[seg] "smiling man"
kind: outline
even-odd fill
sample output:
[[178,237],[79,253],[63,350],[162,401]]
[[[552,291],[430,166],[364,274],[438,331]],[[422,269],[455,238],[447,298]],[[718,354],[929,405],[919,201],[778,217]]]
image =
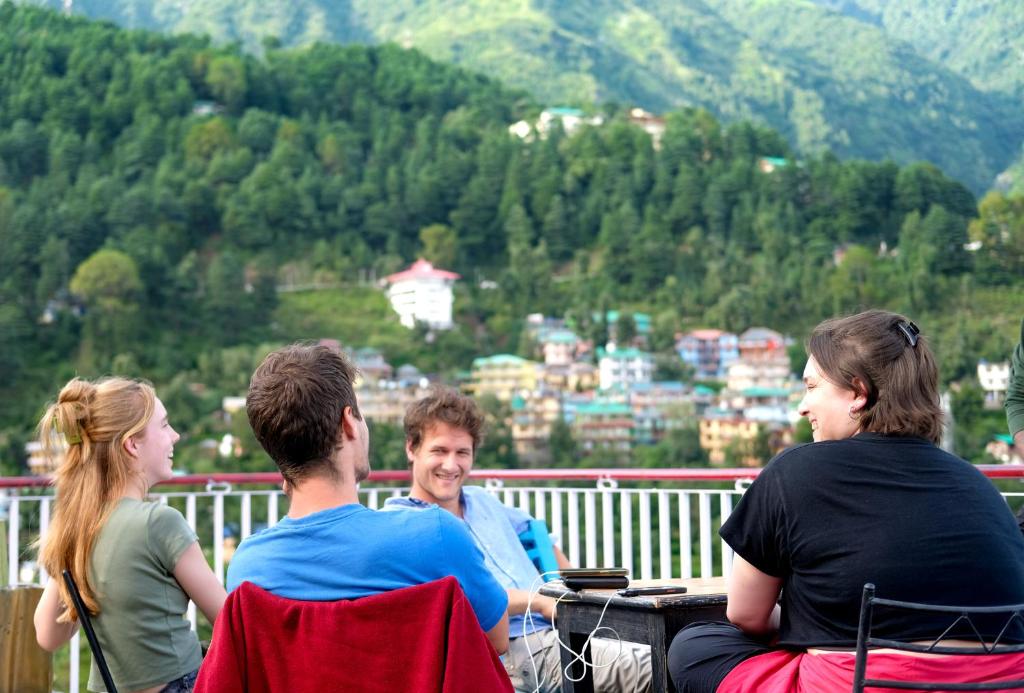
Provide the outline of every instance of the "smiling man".
[[[541,584],[538,571],[518,538],[533,518],[516,508],[506,506],[482,488],[464,485],[473,466],[475,452],[483,441],[484,417],[473,400],[449,389],[439,389],[409,407],[405,416],[406,452],[413,479],[410,497],[387,499],[384,510],[442,508],[463,521],[484,556],[486,567],[508,593],[509,649],[503,660],[516,691],[552,693],[561,689],[561,666],[557,634],[552,626],[555,616],[555,601],[540,594],[529,597]],[[650,649],[624,641],[620,651],[618,642],[596,639],[592,643],[594,663],[609,665],[595,668],[595,690],[609,692],[649,691],[651,679]],[[556,547],[555,552],[559,567],[571,567],[568,559]],[[526,614],[528,603],[533,614]]]

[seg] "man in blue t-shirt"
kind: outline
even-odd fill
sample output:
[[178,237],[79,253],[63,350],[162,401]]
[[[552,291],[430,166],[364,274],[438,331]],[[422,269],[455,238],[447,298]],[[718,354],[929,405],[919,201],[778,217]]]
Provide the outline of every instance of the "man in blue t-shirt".
[[[516,691],[552,693],[560,690],[562,677],[558,639],[552,625],[555,618],[555,599],[535,593],[543,581],[518,537],[532,518],[518,509],[506,506],[480,487],[463,487],[472,467],[475,453],[483,438],[483,415],[472,399],[442,388],[412,405],[405,415],[406,453],[414,477],[410,497],[387,499],[384,510],[415,509],[431,513],[441,508],[464,522],[484,556],[486,567],[507,591],[510,645],[504,661]],[[630,643],[613,641],[592,639],[595,690],[610,693],[651,690],[650,648]],[[555,553],[559,567],[571,567],[568,560],[556,546]],[[408,516],[414,513],[393,513]]]
[[451,575],[457,578],[490,642],[500,654],[508,648],[507,594],[484,566],[483,556],[460,521],[438,508],[425,515],[374,512],[359,504],[358,483],[369,476],[368,427],[359,414],[353,387],[355,370],[339,352],[324,346],[295,345],[270,353],[253,374],[246,404],[249,421],[258,440],[280,469],[290,501],[288,515],[277,524],[247,538],[240,544],[228,568],[227,585],[229,592],[247,580],[272,593],[286,598],[316,601],[350,599],[432,581]]

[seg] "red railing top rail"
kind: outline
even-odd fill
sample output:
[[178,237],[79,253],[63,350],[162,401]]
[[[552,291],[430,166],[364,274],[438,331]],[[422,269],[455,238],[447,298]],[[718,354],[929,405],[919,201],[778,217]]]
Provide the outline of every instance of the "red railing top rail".
[[[656,469],[603,468],[603,469],[474,469],[470,476],[481,479],[552,481],[585,481],[589,480],[702,482],[753,479],[759,472],[760,468],[702,468]],[[259,473],[218,473],[182,475],[161,483],[162,486],[178,486],[204,484],[211,482],[237,484],[281,484],[282,478],[278,472]],[[978,469],[990,479],[1013,478],[1024,479],[1024,465],[978,465]],[[17,477],[0,477],[0,488],[44,488],[50,485],[50,479],[46,477],[21,476]],[[369,482],[381,482],[408,481],[411,477],[407,470],[372,471]]]

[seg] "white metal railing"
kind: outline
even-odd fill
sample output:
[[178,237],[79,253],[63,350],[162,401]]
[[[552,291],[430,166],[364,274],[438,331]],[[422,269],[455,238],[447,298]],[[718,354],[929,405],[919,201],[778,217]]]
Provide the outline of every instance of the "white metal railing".
[[[623,566],[637,579],[707,577],[730,574],[733,553],[717,535],[718,528],[728,517],[748,482],[717,483],[717,488],[666,488],[647,482],[626,486],[606,477],[577,487],[513,486],[494,478],[485,480],[484,487],[504,503],[545,521],[573,565],[598,567]],[[286,503],[279,488],[235,488],[224,482],[209,482],[203,491],[177,491],[170,487],[151,496],[180,510],[212,559],[212,568],[223,583],[227,560],[225,534],[240,541],[261,527],[276,524]],[[35,563],[35,542],[48,528],[52,503],[48,490],[34,489],[26,496],[0,488],[0,507],[7,492],[6,532],[7,584],[44,584],[49,577]],[[380,508],[387,498],[408,492],[402,487],[368,487],[360,490],[360,500],[372,509]],[[84,682],[80,672],[78,635],[71,642],[68,684],[70,691],[80,691]],[[191,603],[186,615],[196,628],[196,610]],[[1005,497],[1024,496],[1024,492],[1004,493]]]

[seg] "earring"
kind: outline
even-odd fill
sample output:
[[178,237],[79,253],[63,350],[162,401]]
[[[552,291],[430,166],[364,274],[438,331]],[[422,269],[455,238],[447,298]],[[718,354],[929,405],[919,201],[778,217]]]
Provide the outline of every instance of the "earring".
[[862,413],[859,409],[855,414],[853,405],[850,405],[848,412],[849,418],[853,421],[859,421]]

